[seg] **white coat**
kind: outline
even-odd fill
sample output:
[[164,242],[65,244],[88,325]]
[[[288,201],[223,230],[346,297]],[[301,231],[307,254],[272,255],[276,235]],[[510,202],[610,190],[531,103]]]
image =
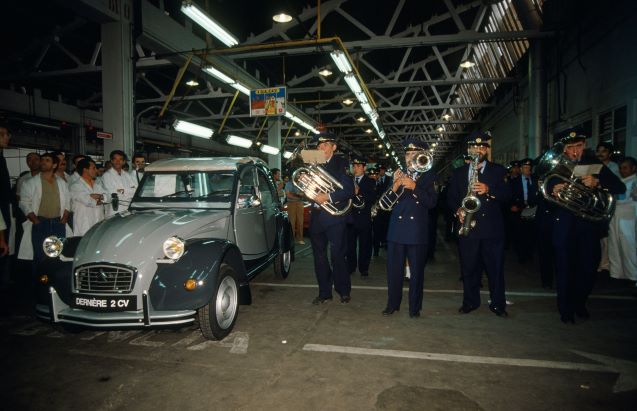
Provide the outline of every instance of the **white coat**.
[[610,262],[609,269],[611,277],[621,279],[637,280],[637,202],[631,198],[631,193],[637,184],[637,175],[632,175],[622,180],[627,188],[624,198],[617,200],[615,212],[609,224],[608,252]]
[[[83,236],[91,227],[104,219],[104,205],[98,205],[96,200],[89,195],[93,194],[106,195],[106,191],[100,183],[96,181],[92,187],[81,177],[73,182],[70,186],[71,206],[71,211],[73,211],[73,228],[74,236]],[[110,201],[110,196],[106,196],[106,200]]]
[[[40,175],[39,174],[23,182],[21,189],[21,193],[19,205],[25,216],[28,216],[32,211],[37,217],[40,205],[42,193],[42,184]],[[31,241],[32,225],[31,221],[27,219],[22,225],[24,231],[18,255],[18,259],[33,260],[33,245]],[[63,217],[64,211],[70,211],[70,195],[66,182],[62,179],[56,176],[56,180],[60,197],[60,217]],[[66,233],[67,237],[72,236],[73,233],[68,224],[66,226]]]
[[[106,217],[109,218],[119,212],[126,210],[128,207],[128,202],[132,199],[137,187],[137,182],[133,179],[129,173],[122,170],[121,174],[118,173],[112,168],[103,174],[102,179],[102,183],[110,199],[111,193],[117,193],[120,203],[117,210],[113,211],[112,207],[107,207],[106,212]],[[123,193],[119,191],[123,189]]]

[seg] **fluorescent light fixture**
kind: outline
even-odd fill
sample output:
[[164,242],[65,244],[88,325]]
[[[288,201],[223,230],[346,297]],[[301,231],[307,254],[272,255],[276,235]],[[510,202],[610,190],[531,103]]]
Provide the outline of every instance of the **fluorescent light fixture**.
[[272,18],[275,22],[280,23],[287,23],[291,21],[292,19],[293,18],[289,15],[285,13],[281,13],[274,15]]
[[192,87],[197,86],[200,84],[195,80],[190,80],[186,82],[186,86],[187,85]]
[[21,122],[24,124],[31,125],[37,127],[45,128],[55,130],[59,130],[61,129],[60,126],[53,125],[35,122],[25,120],[25,121]]
[[228,135],[226,138],[226,142],[231,145],[237,146],[245,148],[250,148],[253,144],[252,140],[241,137],[234,135]]
[[386,132],[385,134],[384,130],[380,132],[379,133],[379,137],[382,139],[384,139],[386,135]]
[[372,110],[370,117],[372,121],[377,121],[379,117],[379,115],[377,111],[376,110]]
[[341,50],[335,50],[329,54],[333,60],[340,71],[345,74],[352,72],[352,67],[347,56]]
[[212,129],[182,120],[176,120],[173,124],[173,128],[177,131],[187,134],[203,138],[207,138],[210,139],[214,133]]
[[283,154],[283,157],[286,159],[288,159],[292,157],[293,153],[289,151],[285,151]]
[[319,70],[318,74],[324,77],[327,77],[333,74],[332,71],[331,71],[327,69],[324,69],[320,71]]
[[206,13],[189,0],[182,2],[181,11],[207,31],[227,46],[230,47],[238,44],[238,40],[217,22]]
[[350,105],[354,103],[355,102],[351,99],[348,98],[342,101],[342,103],[346,105]]
[[392,156],[395,156],[395,151],[392,150],[391,153]]
[[280,149],[275,147],[263,144],[260,148],[261,151],[267,154],[274,155],[278,155],[280,151]]
[[231,84],[235,82],[235,80],[218,70],[211,66],[206,66],[203,70],[212,76],[227,84]]
[[460,65],[460,67],[465,68],[470,68],[476,65],[475,64],[475,63],[469,60],[464,60]]
[[389,141],[385,142],[385,147],[388,149],[390,149],[391,146],[389,142],[387,142]]
[[288,111],[287,110],[285,114],[284,115],[292,121],[314,133],[315,134],[320,134],[320,132],[315,128],[300,118],[292,114]]
[[373,130],[369,128],[365,130],[366,133],[371,134]]
[[363,94],[362,91],[361,87],[356,77],[353,73],[350,73],[346,75],[345,74],[344,79],[348,86],[354,94]]
[[236,83],[231,84],[232,87],[238,90],[244,94],[248,96],[250,95],[250,89],[238,82]]
[[361,116],[359,116],[356,120],[359,122],[363,122],[365,121],[365,117]]

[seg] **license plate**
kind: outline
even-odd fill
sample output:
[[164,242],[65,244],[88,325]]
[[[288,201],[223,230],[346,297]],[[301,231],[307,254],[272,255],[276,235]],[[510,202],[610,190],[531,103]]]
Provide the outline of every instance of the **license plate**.
[[123,296],[100,296],[88,295],[74,294],[71,306],[76,308],[93,311],[102,311],[106,312],[121,311],[133,311],[137,310],[137,300],[135,295]]

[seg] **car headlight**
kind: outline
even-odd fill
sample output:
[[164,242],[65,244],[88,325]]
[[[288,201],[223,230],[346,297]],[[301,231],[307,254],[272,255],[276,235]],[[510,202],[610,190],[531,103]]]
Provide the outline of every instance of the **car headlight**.
[[185,242],[181,239],[177,237],[171,237],[164,241],[163,246],[163,251],[165,256],[170,259],[175,260],[179,259],[183,255],[185,251]]
[[55,236],[49,236],[44,240],[43,244],[43,248],[44,252],[48,257],[55,258],[59,256],[62,252],[63,248],[63,240]]

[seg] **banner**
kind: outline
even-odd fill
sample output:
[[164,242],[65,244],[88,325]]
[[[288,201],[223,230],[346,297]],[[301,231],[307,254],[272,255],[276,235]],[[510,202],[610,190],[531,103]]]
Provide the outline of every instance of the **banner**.
[[273,88],[251,90],[250,95],[250,116],[277,116],[284,115],[286,111],[286,87],[271,87]]

